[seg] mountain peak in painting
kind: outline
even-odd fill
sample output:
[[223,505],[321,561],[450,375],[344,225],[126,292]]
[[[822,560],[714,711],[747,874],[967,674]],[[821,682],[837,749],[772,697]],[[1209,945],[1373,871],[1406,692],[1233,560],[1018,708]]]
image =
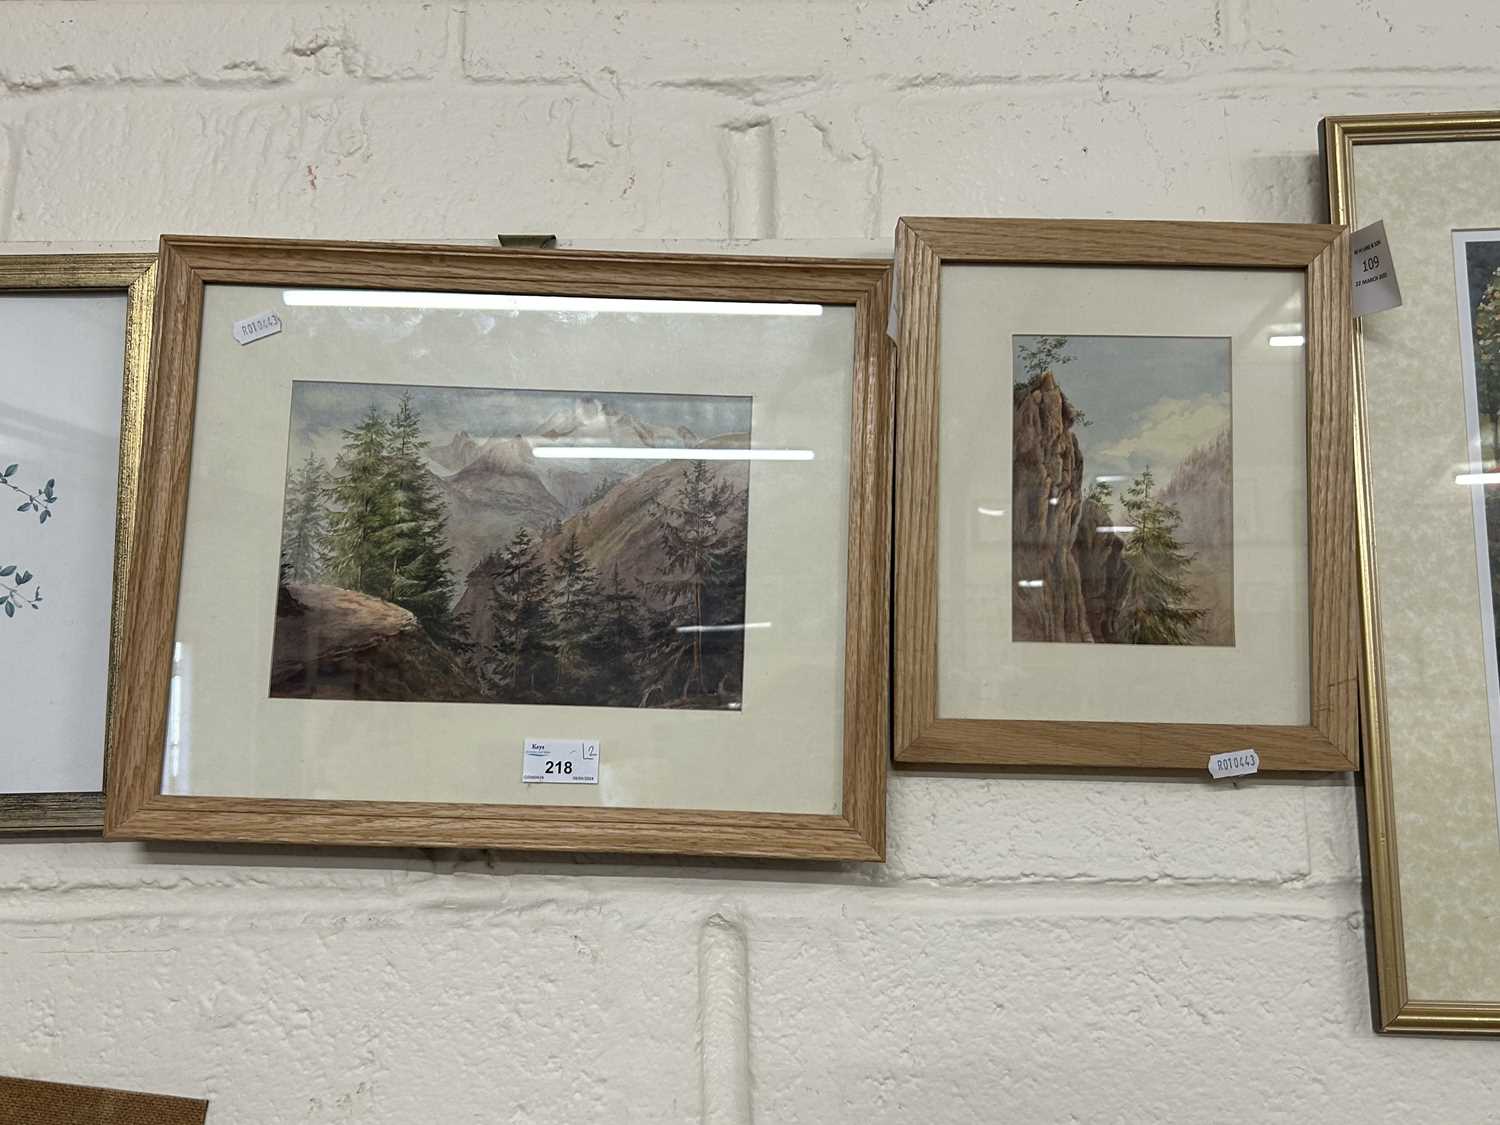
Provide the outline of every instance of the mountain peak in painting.
[[430,447],[428,453],[429,459],[448,472],[456,472],[461,470],[474,460],[480,450],[480,444],[465,430],[456,431],[447,443]]
[[537,427],[537,437],[549,442],[565,440],[578,443],[626,446],[688,446],[697,444],[697,436],[685,426],[656,425],[646,423],[595,397],[580,396],[570,405],[554,412]]

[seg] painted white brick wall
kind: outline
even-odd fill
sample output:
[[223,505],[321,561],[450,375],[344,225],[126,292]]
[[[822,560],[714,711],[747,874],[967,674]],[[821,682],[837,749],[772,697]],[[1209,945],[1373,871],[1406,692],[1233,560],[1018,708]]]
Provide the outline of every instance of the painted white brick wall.
[[[1353,788],[1338,780],[1212,786],[1206,781],[900,774],[891,780],[890,864],[839,868],[462,854],[169,847],[63,841],[0,843],[0,1072],[212,1096],[214,1125],[278,1122],[780,1122],[1500,1121],[1496,1044],[1389,1040],[1371,1033]],[[899,214],[1091,215],[1300,221],[1322,218],[1315,124],[1326,113],[1500,106],[1500,7],[1457,0],[1046,0],[1011,6],[984,0],[284,2],[0,3],[0,240],[153,240],[162,230],[329,237],[484,238],[499,230],[552,230],[579,240],[886,239]]]

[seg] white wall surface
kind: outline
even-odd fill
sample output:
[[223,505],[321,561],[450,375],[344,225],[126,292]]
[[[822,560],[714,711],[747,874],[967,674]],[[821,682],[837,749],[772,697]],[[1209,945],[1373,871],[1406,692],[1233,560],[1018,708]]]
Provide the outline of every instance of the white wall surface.
[[[772,1122],[776,1123],[1500,1121],[1500,1043],[1385,1039],[1372,1034],[1353,789],[1341,780],[1210,785],[1207,781],[898,774],[890,785],[890,863],[832,868],[460,854],[192,848],[75,841],[0,842],[0,1072],[212,1097],[211,1123]],[[1314,127],[1324,114],[1500,106],[1500,6],[1463,0],[965,0],[366,3],[95,2],[0,3],[0,240],[153,240],[162,231],[334,237],[485,238],[498,231],[548,230],[579,240],[887,238],[901,213],[1314,220],[1324,217]]]

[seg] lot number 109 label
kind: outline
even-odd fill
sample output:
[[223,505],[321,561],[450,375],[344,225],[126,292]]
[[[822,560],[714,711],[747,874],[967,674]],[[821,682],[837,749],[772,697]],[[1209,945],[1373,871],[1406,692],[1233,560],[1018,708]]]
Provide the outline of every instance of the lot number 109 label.
[[598,740],[528,738],[523,741],[523,770],[522,779],[525,783],[597,784],[600,747]]

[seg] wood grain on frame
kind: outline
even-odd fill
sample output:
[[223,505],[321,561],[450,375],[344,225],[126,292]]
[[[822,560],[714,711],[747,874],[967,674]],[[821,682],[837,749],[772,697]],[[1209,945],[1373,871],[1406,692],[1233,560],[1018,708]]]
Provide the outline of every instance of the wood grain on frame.
[[[127,838],[645,852],[834,860],[883,858],[888,721],[892,391],[885,317],[890,271],[885,263],[831,259],[726,257],[170,237],[161,239],[156,353],[145,431],[144,466],[119,698],[110,729],[112,752],[105,835]],[[847,574],[842,812],[836,816],[707,810],[341,801],[165,796],[160,793],[172,651],[183,550],[204,287],[213,283],[708,300],[804,302],[851,306],[855,312]]]
[[[119,642],[123,628],[130,541],[134,516],[156,276],[154,254],[51,254],[47,255],[0,255],[0,293],[123,291],[126,297],[124,348],[122,356],[121,410],[109,658],[106,716],[112,708],[113,692],[119,657]],[[92,792],[0,793],[0,836],[42,832],[96,832],[103,826],[104,808],[103,786],[108,746],[101,746],[101,788]]]
[[[894,743],[897,762],[965,765],[1147,768],[1203,771],[1210,754],[1254,747],[1265,770],[1357,770],[1359,630],[1353,441],[1356,420],[1350,370],[1348,234],[1340,227],[1296,224],[903,218],[897,228],[900,366],[897,401],[894,647]],[[1307,437],[1311,699],[1307,726],[1084,722],[947,718],[937,715],[938,436],[940,415],[939,294],[941,268],[947,264],[1296,269],[1306,274]]]
[[207,1100],[11,1077],[0,1077],[0,1122],[9,1125],[203,1125],[208,1107]]

